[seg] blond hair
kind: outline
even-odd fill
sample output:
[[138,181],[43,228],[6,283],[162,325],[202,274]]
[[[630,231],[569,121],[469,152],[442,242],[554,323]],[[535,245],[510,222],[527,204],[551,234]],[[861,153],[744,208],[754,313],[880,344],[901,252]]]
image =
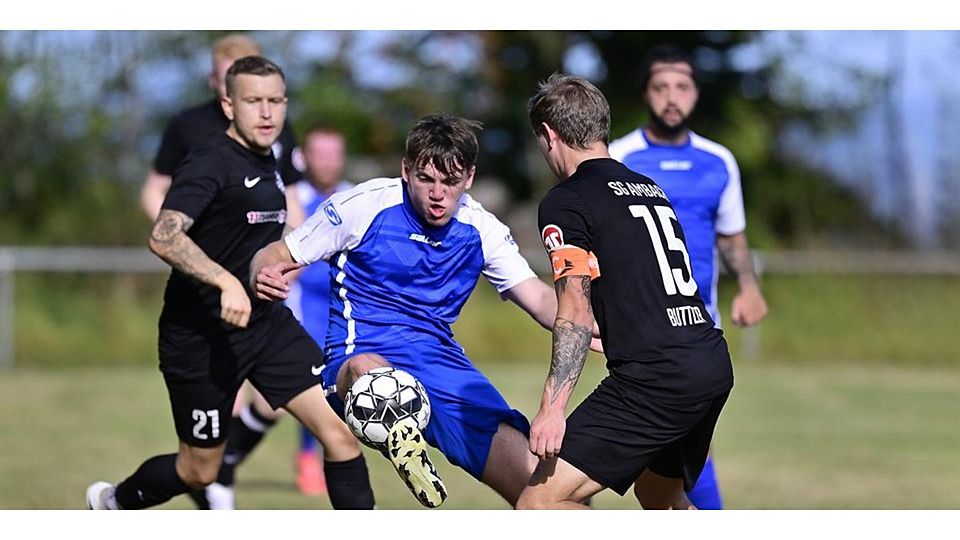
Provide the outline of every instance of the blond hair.
[[247,35],[241,34],[229,34],[217,40],[212,47],[212,57],[214,64],[223,59],[229,59],[234,60],[248,56],[261,56],[261,49],[258,43]]

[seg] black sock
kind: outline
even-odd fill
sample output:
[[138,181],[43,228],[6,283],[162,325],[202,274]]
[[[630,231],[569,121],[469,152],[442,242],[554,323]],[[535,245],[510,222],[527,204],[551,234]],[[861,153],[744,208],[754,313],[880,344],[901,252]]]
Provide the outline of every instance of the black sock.
[[186,493],[189,489],[176,472],[176,454],[169,454],[150,458],[141,465],[136,472],[117,486],[115,493],[116,501],[121,508],[132,510],[141,509],[161,504],[180,494]]
[[374,495],[370,483],[369,476],[364,457],[362,454],[356,458],[342,462],[324,461],[324,469],[328,493],[333,509],[374,509],[375,505]]
[[246,404],[238,416],[232,418],[224,456],[218,475],[217,482],[226,486],[233,486],[235,479],[235,469],[261,441],[264,435],[274,424],[275,420],[268,419],[259,414],[251,404]]

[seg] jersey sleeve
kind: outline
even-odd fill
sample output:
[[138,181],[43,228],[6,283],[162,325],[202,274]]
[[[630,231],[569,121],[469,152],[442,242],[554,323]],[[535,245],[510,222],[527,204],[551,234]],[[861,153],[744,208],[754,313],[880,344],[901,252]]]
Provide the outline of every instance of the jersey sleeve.
[[555,281],[564,277],[582,275],[595,279],[600,276],[599,264],[592,250],[591,222],[582,201],[571,189],[553,189],[540,204],[539,225],[541,233],[541,239],[547,252]]
[[555,188],[549,192],[540,204],[538,221],[541,234],[541,239],[548,253],[562,248],[576,247],[588,252],[593,250],[591,230],[591,222],[581,199],[571,189],[559,189]]
[[284,238],[286,244],[294,260],[302,264],[310,264],[319,260],[328,260],[332,255],[341,251],[352,249],[358,245],[375,217],[382,208],[381,201],[375,193],[384,189],[392,180],[384,182],[375,180],[357,186],[349,190],[335,193],[298,227]]
[[483,226],[481,233],[481,238],[484,260],[482,273],[486,278],[496,289],[498,293],[503,293],[520,283],[536,276],[526,260],[520,253],[517,245],[512,236],[508,227],[490,214],[489,220]]
[[727,182],[721,194],[718,207],[715,229],[717,234],[728,235],[733,235],[744,231],[746,225],[739,168],[732,156],[725,160],[728,176]]
[[200,159],[202,152],[189,154],[182,164],[173,175],[174,179],[162,205],[161,209],[175,210],[183,213],[193,219],[197,219],[222,189],[222,177],[209,167],[204,167],[202,164],[210,160]]
[[153,168],[156,172],[163,175],[172,176],[180,163],[186,156],[188,151],[185,142],[182,137],[179,127],[179,117],[175,117],[168,124],[162,137],[160,146],[154,159]]

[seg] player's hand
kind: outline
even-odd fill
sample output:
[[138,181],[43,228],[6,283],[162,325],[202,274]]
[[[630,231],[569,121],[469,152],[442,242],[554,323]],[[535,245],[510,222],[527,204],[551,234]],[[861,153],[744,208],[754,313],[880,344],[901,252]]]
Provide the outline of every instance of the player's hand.
[[282,262],[267,266],[261,269],[256,276],[256,294],[258,298],[270,301],[280,301],[284,300],[288,297],[290,288],[288,273],[292,272],[304,266],[294,262]]
[[240,328],[246,328],[251,314],[251,304],[249,296],[240,281],[233,276],[228,274],[229,277],[225,280],[225,284],[221,288],[221,318],[227,323]]
[[529,443],[530,451],[541,459],[551,459],[558,456],[565,432],[566,422],[563,410],[552,407],[541,408],[541,409],[531,426]]
[[604,354],[603,344],[601,340],[597,338],[592,338],[589,346],[590,350],[600,354]]
[[754,325],[762,320],[767,315],[768,309],[767,305],[763,296],[759,289],[755,287],[748,287],[740,290],[738,294],[733,299],[731,311],[731,319],[737,325],[742,327]]

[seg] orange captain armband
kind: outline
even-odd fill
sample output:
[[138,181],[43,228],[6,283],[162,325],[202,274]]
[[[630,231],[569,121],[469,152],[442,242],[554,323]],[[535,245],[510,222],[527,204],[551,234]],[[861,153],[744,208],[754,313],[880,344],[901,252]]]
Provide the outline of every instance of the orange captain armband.
[[550,257],[553,270],[553,278],[555,282],[561,278],[571,276],[589,276],[592,281],[601,276],[598,260],[594,254],[576,246],[561,246],[549,252]]

